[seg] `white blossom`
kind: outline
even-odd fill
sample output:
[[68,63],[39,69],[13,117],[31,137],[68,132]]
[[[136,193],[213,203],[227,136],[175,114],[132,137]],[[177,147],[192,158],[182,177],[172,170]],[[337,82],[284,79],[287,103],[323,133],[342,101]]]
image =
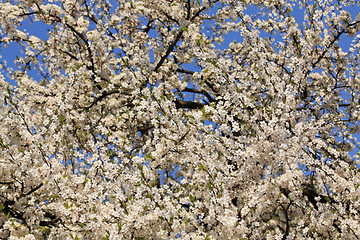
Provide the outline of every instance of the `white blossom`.
[[[22,51],[12,53],[16,58],[13,66],[4,54],[1,59],[0,88],[0,238],[9,239],[290,239],[360,239],[359,204],[360,179],[358,161],[360,105],[359,54],[360,16],[352,16],[349,8],[356,9],[356,1],[289,1],[243,1],[231,0],[209,1],[165,1],[133,0],[106,1],[72,0],[33,1],[22,0],[0,3],[0,48],[20,46]],[[30,30],[33,21],[49,30],[46,34]],[[9,79],[17,84],[8,84]]]

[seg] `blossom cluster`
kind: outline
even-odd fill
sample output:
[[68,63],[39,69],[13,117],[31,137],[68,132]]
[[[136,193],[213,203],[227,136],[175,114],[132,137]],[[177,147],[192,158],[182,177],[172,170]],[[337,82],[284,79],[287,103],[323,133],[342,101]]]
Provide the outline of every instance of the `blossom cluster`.
[[[10,0],[0,4],[0,50],[17,45],[23,47],[13,64],[2,59],[0,73],[0,238],[19,239],[313,239],[360,239],[360,172],[357,164],[360,127],[360,14],[353,16],[350,10],[360,6],[356,0],[291,1],[185,0],[101,0]],[[40,23],[49,30],[46,35],[30,31],[32,23]],[[235,41],[227,41],[228,36],[235,36]],[[17,84],[10,86],[9,79]]]

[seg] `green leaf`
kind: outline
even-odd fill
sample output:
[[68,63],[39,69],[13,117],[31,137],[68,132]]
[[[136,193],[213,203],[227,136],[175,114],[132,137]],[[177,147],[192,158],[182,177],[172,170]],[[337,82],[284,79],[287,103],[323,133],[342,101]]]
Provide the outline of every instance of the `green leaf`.
[[145,160],[152,160],[152,156],[151,153],[148,155],[146,155],[144,156]]
[[68,203],[67,202],[63,202],[65,203],[63,204],[66,209],[69,209],[70,207]]
[[65,122],[66,118],[61,114],[59,117],[59,121],[62,123]]
[[196,200],[196,196],[190,195],[189,197],[191,202],[194,203]]

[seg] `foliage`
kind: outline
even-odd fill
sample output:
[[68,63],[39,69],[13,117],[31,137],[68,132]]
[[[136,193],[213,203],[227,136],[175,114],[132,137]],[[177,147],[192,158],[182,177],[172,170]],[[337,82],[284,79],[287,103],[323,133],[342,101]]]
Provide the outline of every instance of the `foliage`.
[[[358,1],[321,0],[317,1],[243,0],[115,0],[57,0],[45,2],[41,0],[10,0],[0,4],[1,48],[18,44],[24,50],[16,59],[17,68],[12,69],[4,60],[0,85],[0,238],[49,239],[259,239],[360,238],[360,173],[356,164],[357,156],[349,152],[357,149],[360,115],[359,42],[360,16],[352,16],[346,9],[357,8]],[[49,29],[46,37],[26,31],[32,22],[42,22],[44,27]],[[229,34],[238,38],[229,44],[223,42]],[[9,85],[4,78],[16,81],[16,86]],[[350,40],[352,45],[347,49],[341,44]]]

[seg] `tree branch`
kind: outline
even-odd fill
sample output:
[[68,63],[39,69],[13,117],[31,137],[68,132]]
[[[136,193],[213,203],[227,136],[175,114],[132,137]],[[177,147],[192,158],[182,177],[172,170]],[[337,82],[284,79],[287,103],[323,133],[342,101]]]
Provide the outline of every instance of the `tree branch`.
[[205,106],[205,104],[198,102],[193,102],[185,101],[177,99],[175,101],[175,105],[177,109],[185,108],[192,109],[200,109]]
[[155,72],[158,72],[159,69],[162,65],[169,55],[173,50],[177,43],[180,39],[182,37],[183,31],[181,28],[180,30],[176,37],[169,47],[168,48],[164,56],[162,56],[160,60],[154,69]]

